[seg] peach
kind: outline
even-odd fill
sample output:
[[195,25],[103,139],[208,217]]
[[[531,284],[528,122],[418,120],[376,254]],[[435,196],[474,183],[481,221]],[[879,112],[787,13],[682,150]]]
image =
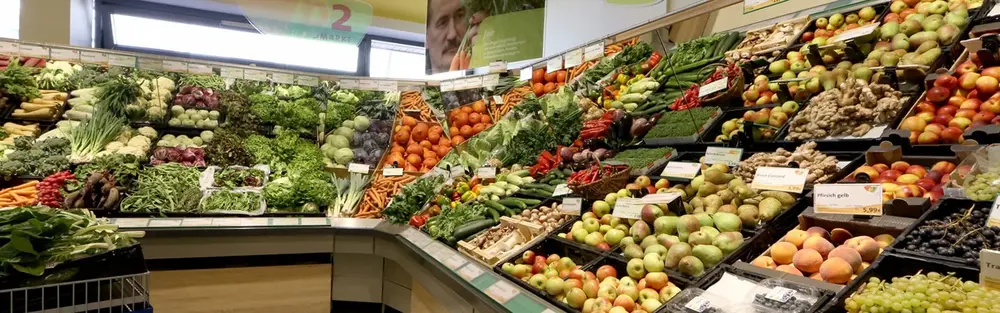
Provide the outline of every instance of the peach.
[[842,259],[846,261],[851,265],[853,270],[856,271],[860,268],[863,261],[861,255],[855,250],[849,247],[845,246],[840,246],[831,251],[828,258],[838,258]]
[[834,228],[831,233],[831,237],[832,243],[837,244],[841,244],[854,236],[847,230],[842,228]]
[[870,263],[866,262],[862,262],[860,268],[856,270],[855,274],[859,274],[868,267],[870,266]]
[[897,161],[893,163],[892,163],[890,167],[892,169],[896,170],[900,172],[905,172],[906,170],[910,165],[910,164],[904,161]]
[[799,270],[794,267],[790,265],[781,265],[776,268],[777,271],[779,271],[800,276],[805,276]]
[[881,249],[876,241],[872,240],[867,241],[863,241],[857,246],[853,247],[861,256],[864,261],[871,262],[879,255]]
[[900,176],[896,179],[896,182],[902,184],[915,184],[920,178],[920,176],[913,174],[908,173]]
[[778,264],[788,264],[792,263],[794,254],[799,250],[792,243],[784,242],[778,242],[771,246],[770,250],[770,257]]
[[751,264],[760,267],[775,269],[777,266],[772,258],[767,256],[759,256],[752,261]]
[[823,279],[819,272],[816,272],[809,276],[809,278],[821,281],[823,281]]
[[804,273],[814,273],[818,271],[823,262],[823,258],[818,251],[810,249],[802,249],[795,253],[793,257],[793,263],[794,267]]
[[817,236],[825,239],[829,239],[831,237],[830,236],[829,232],[821,227],[816,226],[812,226],[814,227],[811,227],[806,231],[809,235],[811,237]]
[[789,231],[783,239],[785,241],[794,244],[797,248],[801,248],[803,243],[808,237],[808,233],[805,231],[797,229],[794,229]]
[[849,282],[854,272],[850,264],[846,261],[840,258],[831,258],[822,263],[819,273],[825,281],[837,284],[845,284]]
[[825,258],[834,248],[833,244],[827,240],[823,238],[819,237],[811,237],[803,243],[803,248],[808,249],[813,249],[819,253]]
[[895,239],[893,236],[886,234],[882,234],[875,237],[874,240],[878,243],[880,248],[884,248],[891,244]]
[[936,163],[931,167],[932,170],[937,171],[944,174],[950,173],[957,167],[954,163],[946,161],[940,161]]

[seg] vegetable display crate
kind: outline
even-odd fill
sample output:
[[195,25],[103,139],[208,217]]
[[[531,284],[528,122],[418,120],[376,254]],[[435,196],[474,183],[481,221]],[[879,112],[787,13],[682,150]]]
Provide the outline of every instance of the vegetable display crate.
[[[727,264],[718,265],[714,270],[703,276],[698,283],[698,287],[704,290],[707,290],[721,279],[725,273],[729,273],[758,284],[767,279],[776,279],[776,278],[759,273],[746,270]],[[814,287],[782,279],[782,283],[794,286],[800,286],[804,289],[812,289],[813,292],[816,292],[816,300],[806,312],[821,312],[820,309],[827,305],[829,301],[833,299],[835,293],[831,291],[815,288]],[[798,288],[788,288],[791,289],[800,289]]]
[[7,276],[0,278],[0,289],[7,289],[27,287],[49,284],[65,283],[119,276],[140,274],[148,272],[141,247],[138,243],[129,247],[125,247],[84,258],[65,262],[46,269],[42,277],[33,276],[17,271],[12,272]]
[[[911,224],[899,237],[894,243],[885,249],[897,254],[912,256],[938,263],[944,264],[950,267],[964,269],[979,273],[979,250],[969,251],[974,254],[975,258],[965,258],[958,252],[959,256],[946,256],[933,252],[921,251],[922,243],[929,243],[930,238],[942,240],[955,251],[957,247],[962,248],[955,243],[960,240],[983,240],[978,238],[981,233],[978,228],[983,226],[989,218],[990,210],[992,203],[988,202],[976,202],[971,200],[949,199],[943,199],[932,209],[924,213],[916,222]],[[943,233],[939,236],[933,234],[932,230],[945,230],[940,226],[927,225],[929,220],[941,218],[955,217],[956,213],[967,228],[953,237],[951,232],[947,236]],[[925,232],[921,243],[910,242],[907,238],[913,236],[917,236],[917,232]],[[997,249],[993,242],[980,243]],[[912,249],[909,245],[914,245],[916,249]],[[958,222],[952,219],[951,223]],[[962,234],[969,234],[967,237]]]
[[[681,121],[690,125],[695,129],[694,133],[689,135],[673,137],[655,138],[646,137],[642,139],[643,146],[668,146],[676,144],[692,143],[696,143],[708,125],[711,125],[715,120],[719,118],[722,113],[722,109],[716,108],[716,111],[706,120],[699,125],[695,125],[698,121],[693,121],[690,119],[691,115],[683,114],[683,118],[677,118]],[[680,111],[670,111],[665,114],[669,114],[674,112],[681,113],[685,112],[686,110]],[[695,122],[695,124],[690,123]]]
[[19,312],[101,312],[117,313],[140,312],[153,312],[150,303],[149,272],[144,272],[139,274],[105,277],[66,283],[49,283],[42,285],[0,291],[0,303],[6,303],[0,307],[0,312],[8,313]]
[[21,103],[14,104],[9,101],[8,104],[9,105],[4,114],[4,120],[7,121],[22,123],[49,123],[53,124],[63,119],[63,113],[67,111],[69,107],[68,103],[64,100],[62,106],[58,107],[56,112],[52,118],[32,118],[18,117],[14,116],[14,112],[20,108]]
[[[627,269],[627,262],[614,258],[604,257],[590,264],[583,269],[586,271],[590,271],[595,273],[601,267],[605,265],[609,265],[614,268],[618,278],[629,277]],[[695,283],[689,280],[681,278],[672,274],[673,273],[666,272],[670,283],[682,290],[686,289],[690,287],[695,287]],[[567,312],[581,312],[580,310],[576,310],[569,307],[560,301],[554,301],[551,297],[545,298]],[[667,305],[672,301],[664,301],[660,307],[653,312],[662,313],[668,312]]]
[[[495,272],[518,285],[525,290],[531,292],[540,297],[548,299],[554,303],[559,301],[553,301],[544,290],[531,285],[529,279],[533,274],[543,274],[544,269],[542,272],[533,273],[535,270],[529,268],[525,279],[521,279],[503,270],[503,265],[507,263],[518,265],[524,264],[521,260],[524,254],[528,251],[532,251],[536,257],[539,256],[546,258],[554,254],[560,257],[567,257],[572,260],[576,265],[586,270],[588,265],[598,261],[603,256],[599,253],[582,248],[574,245],[569,245],[551,238],[546,238],[535,244],[528,246],[507,258],[497,263],[493,268]],[[564,279],[567,278],[560,275],[558,278]]]
[[900,277],[922,273],[937,272],[943,276],[953,272],[955,277],[968,281],[979,282],[979,272],[960,267],[955,267],[936,261],[913,256],[890,253],[883,253],[876,262],[864,270],[850,283],[839,292],[823,311],[828,312],[846,312],[845,305],[847,298],[859,290],[862,284],[868,282],[870,278],[874,277],[884,281],[890,280],[895,277]]
[[[821,149],[818,145],[817,150],[829,156],[833,156],[837,158],[838,162],[842,162],[838,166],[843,165],[836,174],[833,174],[827,183],[836,182],[851,174],[856,168],[864,163],[864,159],[859,152],[848,152],[852,150],[833,151]],[[770,144],[763,146],[757,146],[752,150],[744,148],[741,160],[745,160],[756,153],[773,153],[779,148],[783,148],[792,153],[799,144],[794,143],[790,144],[786,143],[781,145]],[[681,154],[672,161],[690,162],[699,163],[705,152],[686,152]],[[806,184],[804,189],[803,194],[812,189],[813,184]],[[729,172],[732,173],[732,167]]]
[[[907,98],[903,103],[900,109],[886,124],[874,127],[865,136],[859,137],[846,137],[814,139],[795,141],[785,139],[791,130],[791,122],[794,118],[789,119],[788,127],[785,127],[781,132],[777,134],[775,142],[786,143],[802,143],[814,141],[821,145],[828,144],[832,144],[844,147],[844,151],[853,151],[860,150],[859,147],[864,147],[874,145],[887,133],[891,130],[896,128],[915,104],[919,97],[920,93],[903,93],[902,96]],[[880,127],[883,130],[879,131]]]
[[525,246],[535,246],[546,238],[543,227],[537,224],[521,221],[508,217],[501,217],[500,222],[498,226],[511,229],[510,233],[495,239],[494,243],[481,248],[472,242],[479,240],[488,240],[491,238],[481,238],[489,235],[493,227],[483,230],[478,233],[458,242],[457,249],[478,262],[489,267],[500,265],[505,260],[512,258]]

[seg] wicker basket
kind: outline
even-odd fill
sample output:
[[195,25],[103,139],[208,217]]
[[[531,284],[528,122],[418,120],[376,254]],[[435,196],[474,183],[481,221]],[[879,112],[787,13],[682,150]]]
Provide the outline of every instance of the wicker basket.
[[734,104],[738,104],[739,107],[742,107],[742,101],[735,101],[732,99],[741,99],[744,88],[745,80],[742,71],[735,79],[729,87],[727,91],[713,95],[703,99],[702,104],[704,106],[716,106],[725,108],[734,106]]
[[629,176],[631,168],[626,166],[622,168],[616,173],[585,185],[570,188],[576,193],[587,199],[594,200],[604,199],[607,194],[610,193],[616,192],[628,184]]

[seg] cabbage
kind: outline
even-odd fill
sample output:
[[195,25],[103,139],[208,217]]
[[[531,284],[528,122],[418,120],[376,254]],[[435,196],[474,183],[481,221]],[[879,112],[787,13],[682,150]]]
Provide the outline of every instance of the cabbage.
[[358,116],[353,119],[354,128],[355,130],[360,131],[365,131],[370,127],[371,123],[369,119],[367,117],[363,116]]
[[343,136],[346,138],[352,138],[354,133],[352,129],[345,126],[343,126],[339,128],[333,133],[335,134]]
[[354,156],[353,151],[349,148],[339,148],[334,154],[333,158],[336,163],[344,165],[349,163],[353,160]]
[[345,137],[340,135],[332,135],[327,137],[327,142],[331,144],[334,148],[347,148],[351,145],[350,144],[349,140]]
[[351,120],[347,120],[343,122],[341,126],[343,127],[352,128],[350,129],[355,129],[355,126],[353,121]]

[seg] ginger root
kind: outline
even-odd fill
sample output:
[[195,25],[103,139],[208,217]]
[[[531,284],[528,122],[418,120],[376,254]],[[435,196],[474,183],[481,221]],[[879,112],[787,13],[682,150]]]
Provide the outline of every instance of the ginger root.
[[790,162],[794,162],[798,163],[798,168],[809,169],[809,175],[807,175],[806,184],[823,183],[829,181],[832,176],[838,172],[837,163],[838,161],[836,157],[827,155],[816,150],[817,142],[808,142],[799,146],[792,153],[780,147],[774,153],[756,153],[741,162],[733,171],[734,174],[742,178],[746,183],[751,183],[758,167],[786,167]]
[[811,100],[809,105],[794,117],[789,124],[789,132],[785,139],[794,141],[798,140],[817,139],[839,136],[851,136],[860,137],[864,135],[876,126],[887,124],[901,109],[906,100],[901,93],[884,84],[869,84],[862,80],[852,78],[840,83],[837,88],[822,92]]

